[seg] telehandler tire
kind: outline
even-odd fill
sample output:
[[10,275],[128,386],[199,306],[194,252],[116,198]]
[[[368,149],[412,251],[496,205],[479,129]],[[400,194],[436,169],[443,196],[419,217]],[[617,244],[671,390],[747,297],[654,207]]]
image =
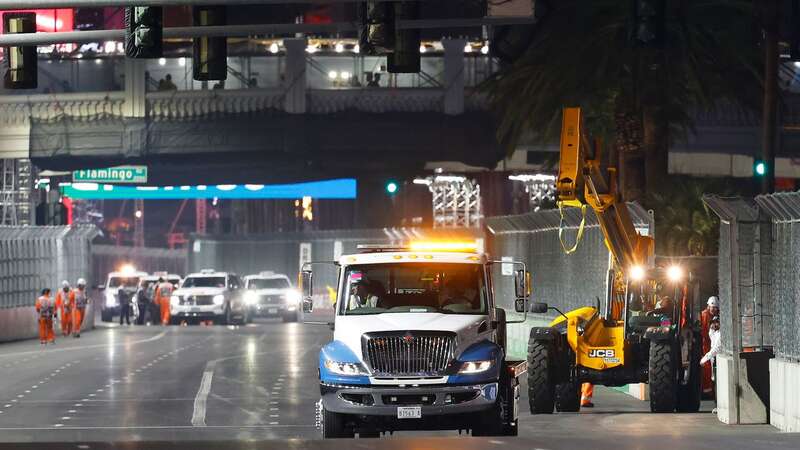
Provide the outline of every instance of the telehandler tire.
[[702,387],[701,384],[701,367],[699,363],[701,358],[700,343],[700,339],[698,335],[694,335],[692,345],[689,362],[691,366],[691,370],[689,379],[686,385],[678,385],[677,411],[685,413],[695,413],[699,411],[701,404]]
[[579,412],[580,408],[580,383],[569,381],[555,385],[555,409],[559,412]]
[[671,341],[659,342],[651,341],[649,355],[649,382],[651,412],[658,413],[670,413],[674,412],[676,408],[678,387],[676,373],[676,355],[675,347]]
[[529,339],[527,358],[528,374],[528,391],[530,410],[531,414],[552,414],[555,406],[555,386],[553,360],[554,346],[550,343]]

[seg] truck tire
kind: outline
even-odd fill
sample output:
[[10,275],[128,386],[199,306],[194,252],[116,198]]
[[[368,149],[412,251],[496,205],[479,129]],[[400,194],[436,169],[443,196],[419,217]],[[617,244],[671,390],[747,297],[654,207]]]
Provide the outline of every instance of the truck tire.
[[113,319],[113,314],[104,310],[101,310],[101,320],[104,322],[111,322]]
[[674,346],[671,341],[665,341],[661,342],[651,341],[649,355],[649,382],[651,412],[658,413],[669,413],[674,412],[676,408],[677,390],[675,363]]
[[700,339],[697,334],[693,334],[692,347],[689,360],[690,368],[690,374],[689,379],[686,385],[680,384],[678,387],[678,398],[677,411],[685,413],[695,413],[699,411],[701,404],[702,387],[701,386],[701,367],[699,363],[700,359]]
[[345,415],[329,411],[327,409],[323,409],[323,417],[322,430],[323,438],[329,439],[332,438],[354,438],[355,436],[354,430],[346,427]]
[[579,412],[580,408],[580,383],[572,381],[557,384],[555,388],[555,409],[559,412]]
[[513,420],[513,414],[514,404],[517,400],[515,397],[515,383],[507,376],[501,375],[499,386],[498,398],[492,408],[480,414],[477,421],[472,431],[473,436],[518,436],[518,420]]
[[289,313],[284,313],[282,316],[282,321],[285,323],[293,322],[297,322],[298,320],[298,313],[296,312],[293,312]]
[[232,323],[232,320],[230,307],[226,307],[225,311],[221,316],[217,316],[214,321],[216,325],[228,325]]
[[528,371],[528,394],[531,414],[552,414],[554,407],[554,388],[555,383],[554,376],[553,357],[554,349],[552,344],[540,341],[533,340],[529,340],[527,361]]

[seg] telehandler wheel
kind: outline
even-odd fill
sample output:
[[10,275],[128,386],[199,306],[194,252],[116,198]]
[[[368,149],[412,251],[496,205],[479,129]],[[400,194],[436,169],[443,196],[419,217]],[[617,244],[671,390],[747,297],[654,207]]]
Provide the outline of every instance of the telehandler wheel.
[[649,379],[650,401],[651,411],[655,413],[670,413],[675,411],[677,401],[677,383],[675,357],[675,347],[671,341],[661,342],[651,341],[649,355]]
[[531,414],[552,414],[554,407],[555,376],[553,364],[554,350],[553,344],[529,339],[527,358],[528,374],[528,394]]
[[701,367],[699,363],[701,357],[700,342],[699,336],[693,335],[692,348],[689,361],[690,367],[690,374],[689,379],[686,385],[680,384],[678,388],[677,412],[694,413],[699,411],[701,404],[702,387],[701,386]]
[[579,412],[580,408],[580,383],[572,381],[557,384],[555,388],[555,409],[559,412]]

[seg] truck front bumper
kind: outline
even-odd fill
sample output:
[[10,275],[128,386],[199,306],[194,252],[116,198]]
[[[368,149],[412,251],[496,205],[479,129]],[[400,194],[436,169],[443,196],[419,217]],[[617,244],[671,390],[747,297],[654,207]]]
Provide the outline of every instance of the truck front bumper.
[[498,390],[497,381],[484,384],[468,385],[426,385],[411,387],[387,386],[344,386],[321,383],[320,387],[323,405],[326,410],[338,413],[357,415],[397,417],[398,407],[411,406],[421,406],[422,418],[434,416],[480,412],[491,408],[497,400]]

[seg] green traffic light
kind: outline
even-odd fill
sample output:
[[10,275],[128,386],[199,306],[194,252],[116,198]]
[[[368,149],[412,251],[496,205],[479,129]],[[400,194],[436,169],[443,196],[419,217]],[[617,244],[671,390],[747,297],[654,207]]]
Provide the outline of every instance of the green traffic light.
[[767,170],[766,165],[763,161],[757,161],[754,167],[754,171],[756,175],[761,176],[765,175]]
[[385,187],[386,191],[386,192],[390,194],[394,194],[398,191],[399,187],[397,183],[393,181],[388,181]]

